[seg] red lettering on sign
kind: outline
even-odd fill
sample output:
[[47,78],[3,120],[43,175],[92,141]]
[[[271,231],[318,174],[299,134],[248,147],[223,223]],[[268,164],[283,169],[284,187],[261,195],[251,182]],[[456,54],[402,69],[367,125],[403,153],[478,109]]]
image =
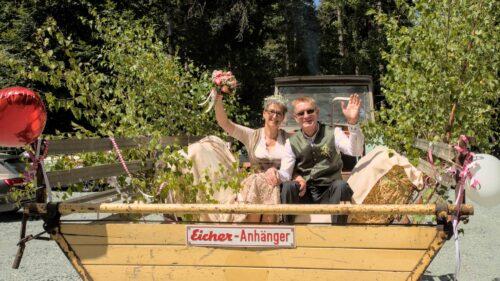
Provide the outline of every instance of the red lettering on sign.
[[199,229],[195,229],[191,235],[191,240],[195,241],[199,240],[199,237],[197,235],[199,231],[200,233],[200,230]]
[[187,231],[188,245],[213,246],[242,247],[294,247],[294,238],[293,228],[252,227],[204,227],[188,227]]
[[220,233],[218,234],[212,231],[208,233],[203,233],[203,230],[198,229],[194,229],[190,237],[191,240],[196,241],[232,241],[233,239],[233,234],[229,233]]

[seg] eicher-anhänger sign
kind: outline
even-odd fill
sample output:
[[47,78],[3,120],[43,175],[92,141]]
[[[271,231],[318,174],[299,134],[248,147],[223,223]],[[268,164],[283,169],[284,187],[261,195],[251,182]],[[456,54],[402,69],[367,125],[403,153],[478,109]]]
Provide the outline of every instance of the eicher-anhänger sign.
[[294,226],[215,226],[193,225],[188,225],[186,229],[187,241],[187,245],[192,246],[227,247],[258,247],[281,248],[291,248],[295,247],[295,230]]

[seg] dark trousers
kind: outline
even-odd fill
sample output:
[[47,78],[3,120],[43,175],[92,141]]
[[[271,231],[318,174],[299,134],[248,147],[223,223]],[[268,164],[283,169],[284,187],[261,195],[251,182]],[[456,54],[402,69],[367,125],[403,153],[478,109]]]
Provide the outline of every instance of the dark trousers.
[[[283,182],[281,185],[281,204],[338,204],[342,201],[350,201],[352,197],[353,192],[348,183],[342,180],[335,180],[329,187],[322,187],[308,186],[305,195],[299,198],[300,185],[294,181]],[[347,221],[347,215],[332,215],[332,224],[345,224]],[[283,217],[285,223],[293,223],[295,219],[295,215],[284,215]]]

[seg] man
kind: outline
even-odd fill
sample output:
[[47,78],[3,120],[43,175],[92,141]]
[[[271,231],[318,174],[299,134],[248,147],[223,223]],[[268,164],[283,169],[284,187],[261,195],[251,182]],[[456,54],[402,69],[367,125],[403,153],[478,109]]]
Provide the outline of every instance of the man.
[[[294,118],[302,129],[288,139],[285,145],[285,154],[281,161],[281,165],[279,173],[282,182],[281,189],[281,203],[304,204],[310,203],[331,204],[337,204],[341,201],[350,201],[353,192],[346,182],[342,180],[341,173],[343,164],[341,159],[340,152],[354,156],[361,156],[363,152],[364,137],[357,123],[361,106],[361,101],[358,94],[350,95],[348,106],[342,102],[342,110],[348,124],[349,137],[339,127],[334,129],[317,121],[320,111],[314,99],[307,97],[300,97],[292,102],[294,109]],[[347,222],[347,215],[333,215],[332,224],[338,223],[342,224]],[[291,215],[284,216],[286,223],[292,223],[295,217]]]

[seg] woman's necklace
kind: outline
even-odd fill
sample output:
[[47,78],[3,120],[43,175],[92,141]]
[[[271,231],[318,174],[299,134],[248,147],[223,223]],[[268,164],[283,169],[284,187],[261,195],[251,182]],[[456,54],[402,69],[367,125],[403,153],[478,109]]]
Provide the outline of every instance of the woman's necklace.
[[277,139],[267,138],[269,137],[265,136],[265,144],[267,149],[269,149],[274,147],[277,141]]

